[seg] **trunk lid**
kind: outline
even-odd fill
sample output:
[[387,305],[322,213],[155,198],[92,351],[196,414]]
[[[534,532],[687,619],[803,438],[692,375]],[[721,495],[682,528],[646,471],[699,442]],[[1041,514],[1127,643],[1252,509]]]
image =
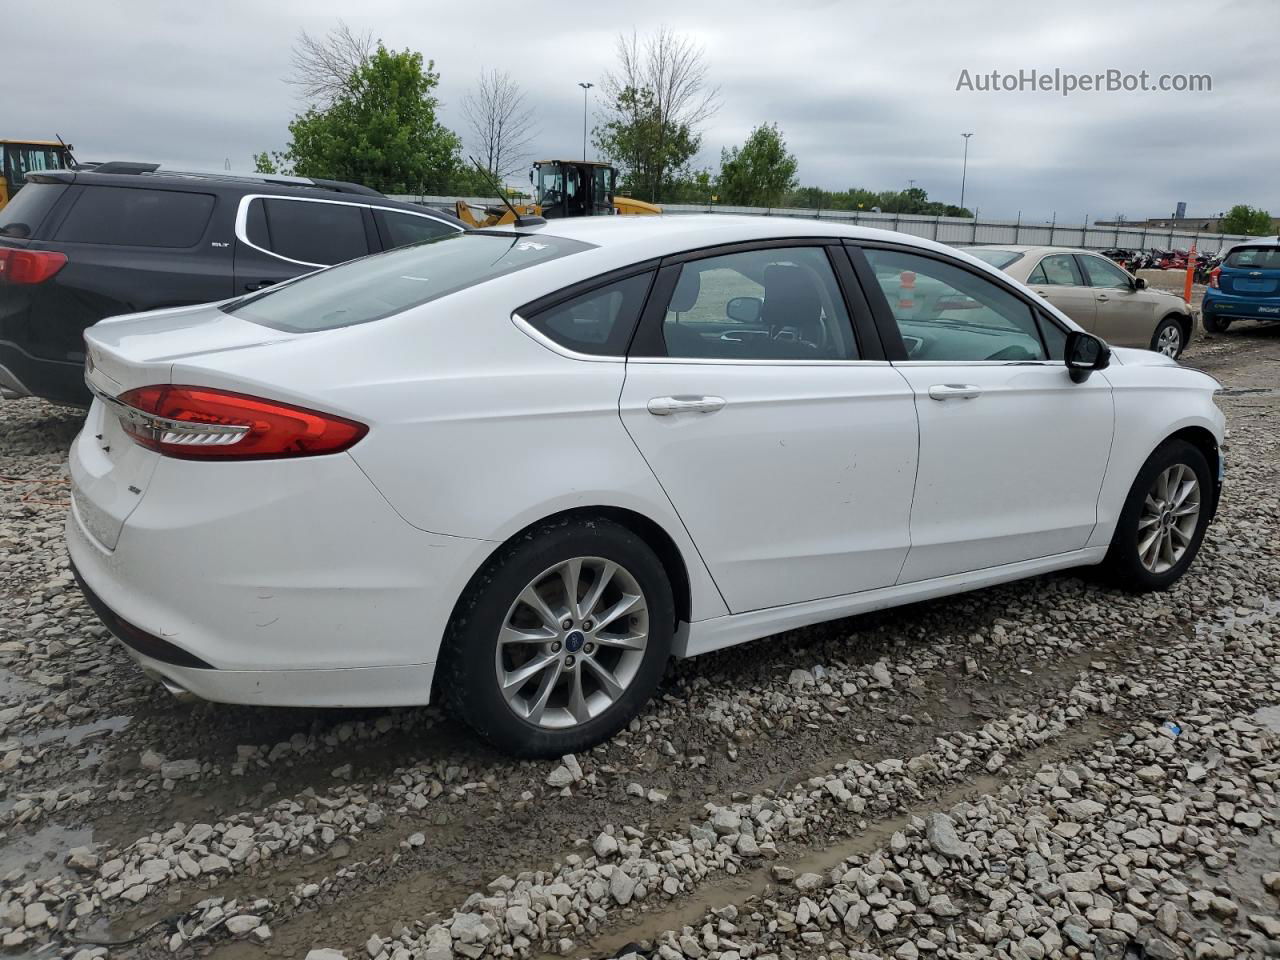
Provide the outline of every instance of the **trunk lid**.
[[70,459],[73,510],[84,529],[108,551],[115,548],[124,524],[145,494],[161,455],[138,444],[122,429],[119,397],[134,387],[171,382],[172,365],[197,355],[215,354],[290,339],[296,336],[239,320],[211,305],[198,306],[108,319],[86,330],[86,381],[95,397]]

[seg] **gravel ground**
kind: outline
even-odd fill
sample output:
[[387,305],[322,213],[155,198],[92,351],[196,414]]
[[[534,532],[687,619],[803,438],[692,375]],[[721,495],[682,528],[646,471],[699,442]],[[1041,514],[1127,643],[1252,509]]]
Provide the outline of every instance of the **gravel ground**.
[[1219,377],[1231,429],[1227,495],[1198,561],[1174,591],[1142,598],[1116,593],[1085,574],[1052,576],[813,628],[672,666],[657,701],[611,744],[555,763],[513,762],[483,749],[438,710],[307,711],[178,704],[142,676],[96,622],[72,584],[60,536],[67,495],[64,452],[77,427],[77,414],[33,401],[0,402],[0,941],[11,956],[190,956],[464,960],[641,954],[666,960],[777,960],[882,957],[1280,957],[1280,504],[1277,500],[1280,328],[1245,325],[1193,344],[1184,360]]

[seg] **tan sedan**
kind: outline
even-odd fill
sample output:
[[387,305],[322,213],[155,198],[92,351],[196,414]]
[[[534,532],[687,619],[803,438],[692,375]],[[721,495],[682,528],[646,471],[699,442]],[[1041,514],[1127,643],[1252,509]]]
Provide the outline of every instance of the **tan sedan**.
[[1191,338],[1195,317],[1190,307],[1177,295],[1148,288],[1145,281],[1132,275],[1107,258],[1088,250],[1045,246],[1005,245],[964,248],[970,253],[1025,284],[1075,321],[1080,327],[1114,345],[1149,349],[1177,358]]

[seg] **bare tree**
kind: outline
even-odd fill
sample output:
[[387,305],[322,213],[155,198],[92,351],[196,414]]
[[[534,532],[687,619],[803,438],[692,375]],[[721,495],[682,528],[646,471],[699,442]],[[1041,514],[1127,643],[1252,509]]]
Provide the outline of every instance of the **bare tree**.
[[477,88],[464,98],[462,106],[470,127],[480,163],[500,181],[517,171],[528,157],[530,143],[536,135],[535,114],[519,85],[508,73],[495,69],[481,72]]
[[377,45],[371,32],[356,33],[345,21],[340,20],[325,36],[315,37],[302,30],[292,52],[293,71],[287,82],[296,87],[307,101],[324,106],[331,105],[349,90],[351,78],[373,53]]
[[[652,110],[653,138],[643,163],[654,191],[661,187],[671,159],[671,138],[681,138],[695,151],[700,138],[697,128],[717,112],[720,106],[719,88],[709,84],[705,49],[691,38],[679,35],[668,27],[662,26],[642,40],[636,33],[620,35],[617,41],[618,69],[605,75],[604,91],[611,104],[644,102]],[[623,96],[628,91],[641,94],[641,98]]]

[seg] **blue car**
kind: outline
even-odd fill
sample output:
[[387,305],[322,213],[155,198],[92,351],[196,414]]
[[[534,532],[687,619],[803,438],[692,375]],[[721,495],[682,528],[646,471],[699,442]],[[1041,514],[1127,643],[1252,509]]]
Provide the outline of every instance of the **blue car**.
[[1212,273],[1202,304],[1203,325],[1207,332],[1223,332],[1237,319],[1280,320],[1280,236],[1249,241],[1232,248],[1219,268]]

